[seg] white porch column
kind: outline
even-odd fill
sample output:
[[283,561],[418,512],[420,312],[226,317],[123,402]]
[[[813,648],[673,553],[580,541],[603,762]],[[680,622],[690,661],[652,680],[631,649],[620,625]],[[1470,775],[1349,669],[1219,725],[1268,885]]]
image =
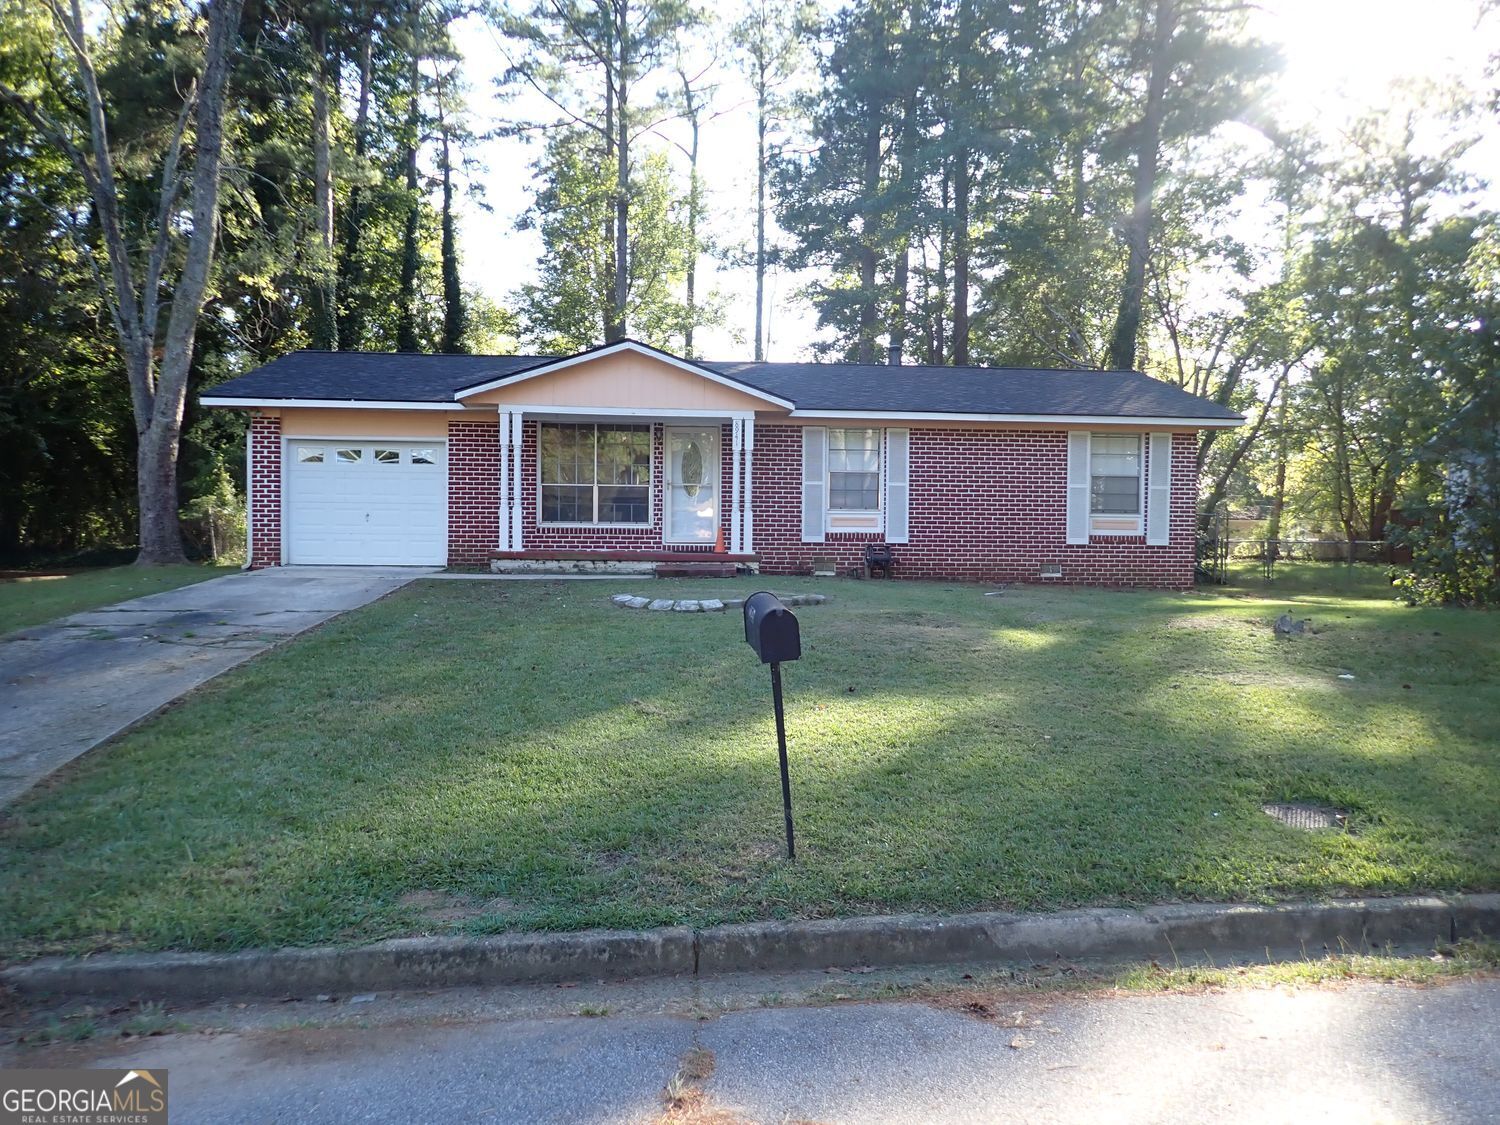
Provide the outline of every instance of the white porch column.
[[510,550],[519,551],[523,549],[523,496],[522,471],[523,433],[523,412],[515,411],[510,414],[510,445],[511,465],[509,474],[511,490],[511,514],[509,522]]
[[753,416],[744,420],[744,472],[743,497],[742,552],[753,553],[753,457],[755,424]]
[[498,415],[498,435],[499,449],[498,514],[499,522],[497,550],[509,550],[511,539],[511,491],[510,478],[511,446],[511,426],[512,412],[502,409]]
[[741,464],[743,445],[744,419],[736,417],[731,420],[732,436],[732,482],[729,503],[731,528],[729,549],[733,553],[739,553],[743,550],[741,508]]

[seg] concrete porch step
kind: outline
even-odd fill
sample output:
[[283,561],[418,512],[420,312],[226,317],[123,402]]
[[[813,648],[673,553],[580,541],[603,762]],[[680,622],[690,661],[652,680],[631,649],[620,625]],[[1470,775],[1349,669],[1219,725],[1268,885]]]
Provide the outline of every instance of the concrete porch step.
[[685,577],[713,577],[732,578],[738,574],[738,564],[731,562],[695,562],[664,562],[655,564],[655,577],[660,578]]

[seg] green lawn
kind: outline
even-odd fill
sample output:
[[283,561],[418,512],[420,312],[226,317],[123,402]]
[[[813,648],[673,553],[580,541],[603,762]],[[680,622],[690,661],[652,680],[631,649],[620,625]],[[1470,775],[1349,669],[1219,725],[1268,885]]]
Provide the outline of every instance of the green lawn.
[[[785,863],[768,676],[743,643],[738,615],[657,614],[613,608],[606,599],[628,583],[421,582],[239,669],[22,801],[0,826],[0,954],[127,947],[227,948],[363,940],[404,933],[647,925],[916,910],[1043,909],[1095,903],[1247,899],[1500,888],[1500,633],[1494,614],[1399,607],[1377,570],[1284,567],[1279,582],[1175,594],[1016,588],[994,598],[969,585],[771,579],[776,590],[823,589],[834,601],[801,610],[805,658],[785,671],[800,860]],[[1305,834],[1271,821],[1259,808],[1272,799],[1328,802],[1350,810],[1350,832]],[[1283,609],[1312,620],[1317,633],[1278,643],[1269,626]],[[640,581],[643,592],[704,591],[707,583]]]
[[33,574],[0,578],[0,634],[42,623],[60,617],[120,601],[176,588],[231,573],[238,568],[201,565],[181,565],[152,568],[125,566],[66,572],[40,570]]

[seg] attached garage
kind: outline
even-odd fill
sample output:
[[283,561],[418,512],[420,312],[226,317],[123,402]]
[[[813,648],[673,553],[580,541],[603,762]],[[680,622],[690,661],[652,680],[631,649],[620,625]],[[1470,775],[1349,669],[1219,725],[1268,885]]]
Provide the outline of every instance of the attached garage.
[[288,438],[284,452],[283,515],[284,562],[295,564],[357,565],[445,565],[447,560],[447,449],[442,440],[318,439]]

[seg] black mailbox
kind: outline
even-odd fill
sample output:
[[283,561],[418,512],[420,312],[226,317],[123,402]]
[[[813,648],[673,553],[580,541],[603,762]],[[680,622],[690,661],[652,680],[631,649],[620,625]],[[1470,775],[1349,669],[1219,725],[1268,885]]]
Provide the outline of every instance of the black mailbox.
[[743,608],[746,641],[764,663],[772,664],[800,659],[800,638],[798,620],[773,593],[757,592],[746,598]]

